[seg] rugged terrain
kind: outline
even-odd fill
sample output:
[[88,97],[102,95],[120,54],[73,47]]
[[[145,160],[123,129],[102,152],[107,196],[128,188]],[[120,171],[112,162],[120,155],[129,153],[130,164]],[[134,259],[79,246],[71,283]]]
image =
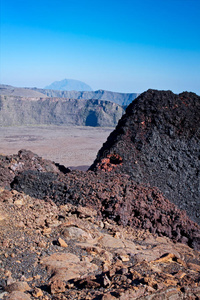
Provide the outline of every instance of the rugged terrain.
[[0,126],[27,125],[44,124],[65,125],[74,126],[72,125],[81,126],[94,126],[111,127],[116,125],[124,112],[122,107],[114,103],[108,101],[94,100],[81,100],[57,98],[32,98],[16,96],[0,96]]
[[[111,133],[106,142],[100,150],[94,163],[91,169],[98,172],[105,171],[112,169],[116,172],[125,173],[132,177],[136,182],[148,184],[158,187],[168,199],[176,204],[182,209],[186,210],[189,216],[196,222],[200,224],[200,162],[199,158],[200,150],[200,97],[193,93],[184,92],[178,95],[174,94],[170,91],[163,91],[149,90],[142,94],[127,108],[126,113],[119,122],[115,130]],[[112,168],[113,164],[115,168]]]
[[0,207],[1,251],[0,257],[1,261],[0,274],[0,299],[22,300],[38,299],[42,300],[57,299],[102,299],[106,300],[127,299],[200,299],[200,252],[196,251],[185,245],[179,243],[175,244],[166,237],[159,237],[146,231],[129,227],[125,228],[117,225],[111,221],[102,221],[97,219],[95,210],[79,206],[67,204],[59,206],[46,198],[46,201],[33,198],[22,193],[2,189],[0,193],[1,201]]
[[[174,137],[174,145],[181,144],[178,149],[181,171],[177,168],[177,174],[184,173],[188,169],[188,179],[191,185],[198,179],[199,173],[193,174],[192,170],[198,166],[196,155],[199,145],[198,127],[199,107],[199,97],[194,94],[175,95],[170,92],[161,92],[149,90],[128,107],[126,113],[99,153],[95,162],[88,172],[71,170],[66,167],[42,158],[30,151],[21,150],[15,155],[0,155],[0,242],[1,246],[0,259],[0,299],[21,300],[38,299],[42,300],[89,299],[99,300],[164,299],[200,299],[200,226],[189,218],[188,212],[193,215],[188,202],[188,211],[181,210],[177,205],[169,201],[163,191],[158,186],[161,181],[159,175],[154,179],[155,184],[142,178],[141,173],[151,178],[148,172],[148,151],[143,153],[142,149],[149,147],[151,157],[162,163],[172,152],[175,159],[177,155],[170,139]],[[160,167],[161,179],[167,165],[159,163],[154,168]],[[132,170],[139,163],[138,176]],[[152,135],[157,147],[151,148]],[[185,204],[185,198],[179,192],[179,196]],[[136,153],[139,162],[134,161]],[[175,185],[177,179],[173,177]],[[195,198],[197,206],[199,200]],[[196,189],[193,195],[197,194]]]
[[198,299],[200,295],[199,279],[200,269],[200,234],[200,228],[173,204],[164,197],[158,189],[136,184],[127,175],[95,174],[91,172],[71,171],[64,167],[43,159],[29,151],[21,150],[18,154],[10,156],[1,156],[0,199],[1,252],[0,256],[1,266],[0,270],[1,298],[17,300],[22,299],[129,299],[172,299]]

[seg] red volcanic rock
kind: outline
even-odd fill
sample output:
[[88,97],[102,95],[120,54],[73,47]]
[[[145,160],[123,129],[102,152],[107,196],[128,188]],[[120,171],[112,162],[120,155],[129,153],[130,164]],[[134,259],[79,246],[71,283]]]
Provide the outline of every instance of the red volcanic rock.
[[101,162],[97,164],[97,168],[101,170],[110,172],[111,171],[118,165],[122,165],[122,161],[123,161],[121,157],[119,156],[121,155],[115,154],[108,154],[106,158],[102,159]]

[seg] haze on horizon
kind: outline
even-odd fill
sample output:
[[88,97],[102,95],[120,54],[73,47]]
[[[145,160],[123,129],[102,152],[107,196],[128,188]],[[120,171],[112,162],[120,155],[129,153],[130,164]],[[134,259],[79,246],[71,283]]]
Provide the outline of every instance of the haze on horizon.
[[200,0],[194,0],[121,0],[117,1],[111,0],[104,0],[98,1],[84,0],[33,0],[28,1],[22,0],[0,0],[1,5],[0,60],[0,83],[21,87],[37,87],[41,88],[54,82],[67,78],[79,80],[91,86],[93,90],[102,89],[119,92],[143,92],[149,88],[167,90],[171,90],[176,93],[184,91],[191,91],[200,95]]

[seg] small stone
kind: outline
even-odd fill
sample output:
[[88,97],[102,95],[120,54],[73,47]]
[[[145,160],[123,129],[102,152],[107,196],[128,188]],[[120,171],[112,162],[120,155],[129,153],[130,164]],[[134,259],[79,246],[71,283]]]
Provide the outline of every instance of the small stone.
[[105,228],[104,227],[104,223],[101,221],[99,221],[99,224],[98,224],[101,229]]
[[38,274],[33,277],[35,280],[39,280],[41,277],[42,276]]
[[7,277],[11,277],[12,274],[10,270],[5,270],[4,275]]
[[58,238],[58,245],[61,247],[66,247],[64,248],[68,247],[67,243],[61,238]]
[[10,247],[9,246],[9,240],[5,239],[3,242],[2,246],[6,248]]
[[21,221],[20,220],[17,224],[18,227],[23,228],[25,227],[24,223]]
[[130,260],[129,255],[120,255],[120,257],[119,255],[120,259],[124,262],[128,262]]
[[43,296],[43,294],[42,290],[36,287],[36,289],[35,287],[32,293],[33,297],[38,298]]
[[166,254],[165,254],[160,258],[154,261],[156,263],[163,263],[170,262],[174,259],[176,259],[176,256],[172,253],[168,253]]
[[105,273],[104,277],[103,282],[104,287],[110,286],[111,282]]
[[90,263],[92,259],[92,257],[84,256],[82,257],[82,261],[87,262],[85,263]]
[[198,272],[200,272],[200,265],[198,265],[193,263],[189,263],[187,264],[188,268],[189,268]]
[[20,279],[20,281],[27,281],[26,277],[23,275],[22,275]]
[[24,199],[18,199],[14,201],[14,205],[20,206],[24,205]]
[[61,293],[65,292],[65,286],[66,286],[65,282],[62,282],[64,281],[57,279],[59,280],[54,280],[51,284],[50,289],[51,287],[51,293],[54,294]]
[[44,234],[42,235],[49,236],[52,230],[50,229],[52,228],[45,228],[42,233]]
[[9,285],[17,281],[10,276],[7,280],[7,285]]
[[6,296],[7,295],[9,294],[6,292],[1,292],[0,295],[0,299],[7,299],[5,298]]
[[111,248],[124,248],[124,243],[119,239],[117,239],[108,234],[104,234],[104,235],[100,241],[100,242],[102,246],[108,248],[106,247]]
[[1,211],[0,214],[0,221],[1,221],[5,220],[7,216],[3,213]]
[[120,232],[115,232],[114,235],[115,238],[119,239],[121,236]]
[[20,291],[14,291],[10,293],[6,298],[6,300],[31,300],[31,297],[28,295]]
[[110,267],[110,263],[107,261],[106,260],[103,264],[103,272],[105,272],[109,271]]
[[114,300],[118,299],[110,294],[112,293],[106,293],[108,294],[104,294],[102,298],[102,300]]
[[80,228],[74,226],[70,226],[68,227],[63,230],[63,234],[65,238],[74,239],[80,241],[92,240],[92,238],[91,234]]
[[46,242],[42,241],[41,240],[38,244],[38,247],[42,248],[46,248]]
[[30,291],[30,287],[27,282],[23,281],[19,282],[21,281],[17,282],[15,282],[10,284],[5,287],[5,290],[8,292],[19,291],[23,292],[26,291]]

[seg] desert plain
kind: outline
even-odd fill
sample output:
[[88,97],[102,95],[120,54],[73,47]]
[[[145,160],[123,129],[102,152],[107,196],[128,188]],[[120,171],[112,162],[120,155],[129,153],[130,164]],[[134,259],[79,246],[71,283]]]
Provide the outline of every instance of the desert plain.
[[21,149],[25,149],[30,150],[42,157],[64,165],[67,167],[75,168],[85,170],[93,163],[98,151],[106,140],[110,133],[115,128],[109,127],[90,127],[72,126],[38,125],[39,126],[0,127],[0,154],[7,155],[16,154]]

